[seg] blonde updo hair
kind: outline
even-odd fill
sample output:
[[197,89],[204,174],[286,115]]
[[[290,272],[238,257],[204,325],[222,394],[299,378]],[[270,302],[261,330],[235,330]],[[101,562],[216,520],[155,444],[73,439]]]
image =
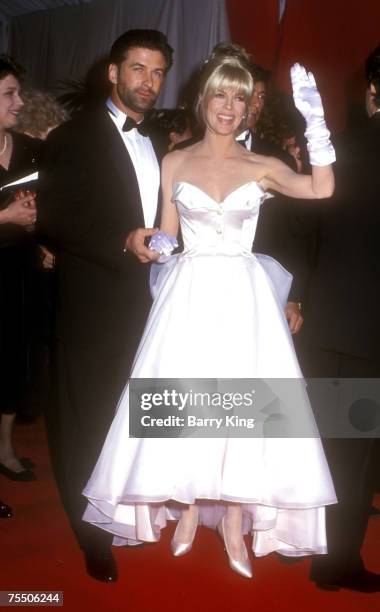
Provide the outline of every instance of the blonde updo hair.
[[238,92],[243,96],[247,110],[254,90],[254,82],[250,70],[250,57],[243,48],[234,43],[220,43],[214,48],[210,58],[205,61],[201,70],[199,92],[195,108],[195,112],[198,120],[201,124],[206,125],[206,113],[208,104],[211,98],[218,89],[223,91],[231,89]]

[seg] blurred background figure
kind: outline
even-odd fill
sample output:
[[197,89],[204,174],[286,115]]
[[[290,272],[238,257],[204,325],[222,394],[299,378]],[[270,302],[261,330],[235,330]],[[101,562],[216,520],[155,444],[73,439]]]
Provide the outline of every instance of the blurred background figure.
[[306,145],[306,140],[304,134],[306,128],[304,120],[302,116],[296,108],[292,97],[284,93],[276,93],[270,101],[268,108],[269,113],[272,117],[273,131],[273,137],[279,145],[293,160],[293,169],[297,172],[306,174],[310,172],[310,167]]
[[69,114],[65,108],[58,101],[52,94],[33,89],[29,89],[22,92],[23,105],[19,112],[16,131],[27,135],[33,138],[38,138],[42,140],[46,140],[48,133],[65,121],[69,119]]
[[[304,291],[303,281],[304,275],[303,269],[304,247],[298,236],[293,233],[292,228],[296,220],[296,210],[297,204],[280,194],[276,194],[275,198],[266,203],[260,213],[254,243],[254,251],[270,255],[282,263],[293,274],[293,283],[285,310],[285,314],[292,334],[297,334],[301,329],[303,322],[301,307]],[[275,121],[275,116],[270,105],[267,109],[270,73],[258,64],[249,63],[249,69],[252,75],[254,83],[254,90],[249,107],[246,122],[241,133],[237,136],[238,141],[249,150],[260,155],[267,155],[278,158],[295,171],[296,163],[294,159],[284,148],[282,142],[282,133],[279,128],[280,123]]]
[[[15,127],[15,131],[40,140],[45,140],[50,132],[61,124],[69,119],[70,115],[64,106],[53,94],[34,89],[22,90],[22,97],[23,105],[18,114],[17,124]],[[39,245],[39,253],[42,265],[44,269],[49,270],[54,267],[54,256],[44,245]]]
[[[336,590],[344,588],[361,592],[380,592],[380,575],[366,568],[361,553],[374,494],[379,476],[379,440],[376,436],[376,427],[363,425],[365,417],[365,399],[359,395],[359,401],[355,401],[356,387],[362,378],[380,378],[380,327],[378,323],[378,312],[380,296],[379,266],[380,258],[379,236],[380,218],[379,200],[380,184],[379,162],[380,152],[380,46],[375,49],[366,62],[366,96],[367,122],[353,131],[348,131],[337,140],[336,190],[329,207],[320,207],[317,220],[315,257],[309,275],[304,334],[301,349],[301,364],[305,377],[360,380],[352,384],[353,394],[345,394],[342,385],[337,399],[328,406],[329,412],[338,415],[343,428],[346,423],[356,427],[358,433],[365,432],[362,437],[338,437],[325,437],[323,443],[333,478],[339,503],[326,509],[326,519],[328,554],[313,558],[311,577],[321,589]],[[326,404],[325,396],[315,406],[322,412]],[[353,422],[352,415],[356,405],[360,407]],[[380,408],[376,404],[377,416]]]
[[193,118],[191,113],[185,108],[175,108],[173,109],[162,109],[153,111],[148,121],[149,126],[149,130],[156,134],[158,139],[162,144],[166,152],[172,151],[175,146],[192,138],[193,134]]
[[262,137],[262,125],[260,125],[260,119],[265,106],[266,99],[268,94],[267,90],[270,77],[270,72],[266,70],[258,64],[253,63],[251,66],[251,73],[253,77],[255,86],[247,118],[247,127],[260,138]]
[[[33,341],[30,349],[31,379],[30,400],[18,414],[17,419],[28,422],[33,421],[43,410],[49,397],[50,363],[50,352],[53,323],[53,292],[54,276],[52,272],[55,264],[54,254],[45,246],[39,243],[37,250],[38,261],[33,271],[33,288],[36,298],[35,303],[39,305],[35,312]],[[69,113],[53,94],[35,89],[22,90],[22,96],[23,105],[19,112],[15,129],[18,133],[45,141],[49,133],[62,123],[69,119]]]
[[301,152],[301,146],[298,144],[296,135],[290,132],[284,136],[283,141],[283,148],[289,155],[293,157],[295,161],[296,169],[297,173],[302,173],[303,169],[302,159]]
[[[1,374],[0,397],[0,474],[13,480],[24,481],[34,480],[35,476],[32,470],[33,464],[29,458],[19,458],[12,444],[13,427],[17,412],[21,410],[30,378],[30,348],[33,335],[35,310],[33,302],[32,271],[37,259],[37,253],[32,231],[36,220],[35,200],[32,193],[19,193],[18,199],[14,193],[0,198],[0,370]],[[37,170],[41,141],[14,132],[23,103],[21,96],[21,68],[8,56],[1,55],[0,60],[0,187],[29,174]]]

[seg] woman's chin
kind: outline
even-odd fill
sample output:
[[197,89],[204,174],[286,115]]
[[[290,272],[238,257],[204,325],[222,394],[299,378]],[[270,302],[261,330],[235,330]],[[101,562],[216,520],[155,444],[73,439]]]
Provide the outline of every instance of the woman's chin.
[[234,136],[236,132],[236,128],[237,129],[235,125],[216,125],[211,128],[214,133],[219,135],[222,136]]
[[0,128],[7,130],[14,128],[17,124],[18,122],[18,118],[16,117],[10,117],[12,118],[8,118],[4,121],[2,126],[0,126]]

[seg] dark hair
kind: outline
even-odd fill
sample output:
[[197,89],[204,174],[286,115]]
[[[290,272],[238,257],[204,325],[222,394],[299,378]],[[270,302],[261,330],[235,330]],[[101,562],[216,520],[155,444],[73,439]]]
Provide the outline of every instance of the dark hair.
[[133,48],[144,48],[161,52],[165,59],[167,65],[166,70],[169,70],[173,62],[172,58],[173,54],[173,48],[168,44],[166,36],[161,32],[157,30],[147,29],[134,29],[124,32],[113,44],[110,53],[109,62],[119,66],[124,61],[129,50]]
[[260,65],[255,63],[251,63],[250,66],[250,71],[254,81],[254,83],[259,82],[267,83],[269,80],[271,76],[271,71],[267,70]]
[[154,122],[157,127],[168,134],[171,132],[175,132],[179,134],[183,134],[187,128],[191,127],[192,118],[188,110],[181,108],[177,108],[173,109],[161,109],[157,110],[151,120]]
[[367,59],[365,63],[365,73],[368,86],[373,85],[375,89],[375,94],[373,98],[376,107],[380,108],[380,44],[370,55]]
[[17,80],[21,81],[24,71],[22,67],[14,61],[12,57],[5,54],[0,54],[0,81],[10,75],[14,76]]

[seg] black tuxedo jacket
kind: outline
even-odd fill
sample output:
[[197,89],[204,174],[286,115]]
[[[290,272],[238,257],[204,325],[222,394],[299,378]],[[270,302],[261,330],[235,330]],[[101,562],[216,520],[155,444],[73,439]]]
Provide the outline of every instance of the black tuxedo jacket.
[[294,170],[296,170],[295,161],[292,156],[275,144],[265,138],[258,138],[255,134],[251,132],[252,136],[251,146],[250,150],[255,153],[262,155],[270,156],[275,157],[279,159]]
[[309,345],[363,358],[379,360],[380,340],[379,305],[380,301],[380,114],[376,113],[361,130],[346,135],[336,144],[337,160],[335,172],[336,178],[336,189],[333,198],[318,206],[317,243],[316,257],[311,273],[304,331],[306,341]]
[[148,281],[149,267],[140,263],[134,256],[123,251],[125,240],[130,231],[138,227],[144,227],[143,211],[135,171],[125,145],[109,115],[107,109],[103,107],[60,126],[48,137],[40,175],[40,186],[38,194],[38,230],[42,240],[57,253],[57,337],[67,344],[84,348],[96,347],[116,353],[124,349],[127,342],[135,349],[143,328],[150,302]]
[[[293,276],[293,281],[289,296],[289,301],[302,302],[306,292],[306,282],[308,269],[305,264],[308,258],[308,238],[300,228],[300,222],[307,213],[304,202],[300,202],[276,193],[274,198],[266,201],[261,208],[254,242],[253,251],[270,255],[280,262]],[[253,134],[251,149],[255,153],[278,158],[295,171],[295,163],[293,157],[266,139],[257,138]]]

